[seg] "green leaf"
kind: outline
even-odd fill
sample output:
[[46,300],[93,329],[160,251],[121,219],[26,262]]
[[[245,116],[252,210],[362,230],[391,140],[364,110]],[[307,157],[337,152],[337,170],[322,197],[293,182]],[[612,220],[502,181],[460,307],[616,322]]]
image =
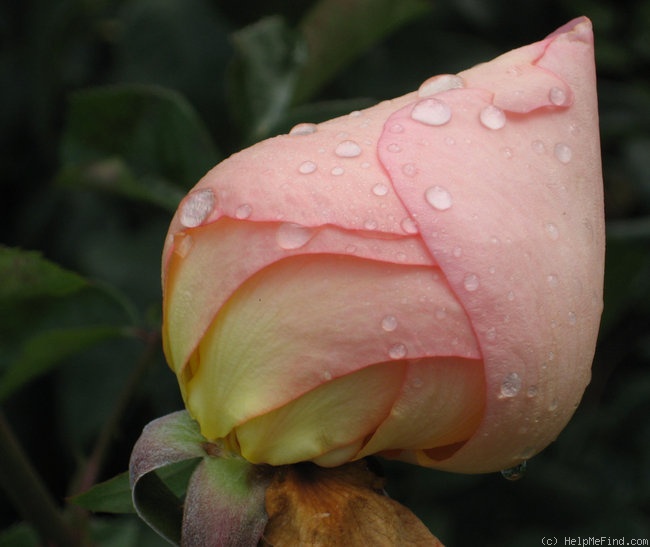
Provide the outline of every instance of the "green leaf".
[[233,113],[244,130],[247,142],[255,142],[269,136],[281,121],[292,103],[299,70],[306,58],[304,45],[298,34],[287,25],[283,18],[275,16],[263,19],[233,34],[233,40],[236,54],[230,76],[230,100]]
[[308,61],[302,69],[295,96],[296,102],[304,102],[313,96],[337,73],[383,38],[408,22],[425,13],[431,8],[430,3],[424,0],[405,0],[398,2],[391,0],[321,0],[314,5],[301,22],[300,29],[306,41],[308,52]]
[[[124,514],[136,512],[133,503],[128,471],[93,486],[84,492],[71,497],[68,501],[93,512]],[[156,474],[170,492],[178,499],[182,499],[185,493],[190,476],[199,462],[199,459],[195,458],[162,467],[156,470]]]
[[47,296],[59,297],[71,294],[87,286],[87,281],[79,275],[63,268],[46,259],[38,252],[24,250],[0,246],[0,288],[0,300],[8,299],[15,300]]
[[61,329],[54,329],[38,333],[27,339],[18,358],[13,362],[0,378],[0,402],[4,401],[7,397],[32,380],[48,372],[65,361],[70,356],[107,339],[128,336],[132,336],[132,331],[128,328],[113,326],[92,326],[88,327],[76,327]]
[[155,86],[129,85],[124,84],[80,91],[72,95],[66,128],[64,133],[61,151],[63,170],[60,180],[69,184],[88,185],[122,194],[132,198],[143,199],[169,208],[171,203],[176,204],[180,196],[221,159],[207,130],[189,103],[179,93]]

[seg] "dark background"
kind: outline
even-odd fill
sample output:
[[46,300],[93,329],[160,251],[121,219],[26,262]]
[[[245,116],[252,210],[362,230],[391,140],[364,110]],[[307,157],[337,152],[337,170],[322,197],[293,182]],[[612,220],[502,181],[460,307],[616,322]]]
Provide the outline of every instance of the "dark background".
[[[38,253],[80,277],[56,287],[47,281],[14,285],[9,276],[45,275],[37,255],[17,253],[0,268],[0,384],[2,413],[50,491],[58,500],[126,470],[131,447],[147,421],[182,407],[174,376],[165,365],[160,349],[160,254],[168,222],[179,198],[217,161],[255,141],[285,131],[296,121],[317,121],[411,91],[431,74],[453,73],[518,46],[538,40],[577,15],[589,15],[595,28],[608,242],[604,317],[591,382],[576,416],[554,444],[529,462],[525,478],[513,483],[498,475],[454,475],[392,463],[385,464],[389,492],[410,507],[448,546],[480,545],[511,546],[540,545],[543,536],[572,537],[650,538],[650,30],[650,1],[566,1],[447,0],[402,2],[393,17],[381,17],[390,2],[320,2],[335,28],[345,29],[345,41],[328,31],[317,37],[325,53],[310,59],[301,40],[314,2],[183,0],[33,0],[0,5],[0,244]],[[99,514],[86,522],[98,544],[145,547],[164,544],[135,517]],[[34,545],[39,543],[6,497],[0,496],[0,545]],[[17,366],[27,373],[9,386]],[[358,14],[346,11],[345,5],[362,5]],[[275,91],[290,88],[289,98]]]

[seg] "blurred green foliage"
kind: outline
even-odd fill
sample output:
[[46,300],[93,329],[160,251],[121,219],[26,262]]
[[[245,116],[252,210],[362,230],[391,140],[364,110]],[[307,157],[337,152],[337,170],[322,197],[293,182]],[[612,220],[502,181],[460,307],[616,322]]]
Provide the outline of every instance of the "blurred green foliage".
[[[58,506],[81,533],[89,533],[98,545],[157,546],[162,542],[133,515],[87,514],[65,499],[126,470],[130,450],[146,422],[182,407],[175,381],[160,352],[160,254],[168,223],[179,199],[210,166],[250,143],[284,131],[298,121],[319,121],[410,91],[431,74],[454,72],[541,37],[577,15],[589,15],[595,26],[608,235],[605,311],[592,382],[574,419],[553,445],[529,463],[527,477],[513,484],[498,475],[460,476],[387,463],[390,493],[410,506],[447,545],[538,546],[543,536],[650,538],[650,173],[650,1],[576,0],[531,0],[526,6],[503,0],[352,0],[227,2],[216,0],[33,0],[0,4],[0,226],[0,397],[3,427],[10,427]],[[0,545],[39,545],[37,529],[22,521],[15,500],[0,498]],[[125,476],[108,483],[113,492],[125,492]]]

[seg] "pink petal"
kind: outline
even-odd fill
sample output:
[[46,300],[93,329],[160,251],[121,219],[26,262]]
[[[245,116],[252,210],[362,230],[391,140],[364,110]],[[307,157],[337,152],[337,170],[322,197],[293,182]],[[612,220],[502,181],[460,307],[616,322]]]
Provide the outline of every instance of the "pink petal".
[[[450,122],[440,126],[426,125],[410,117],[417,103],[406,106],[388,118],[385,128],[398,123],[405,128],[398,136],[385,130],[379,142],[379,153],[400,198],[419,225],[423,239],[469,315],[484,355],[487,383],[486,418],[474,437],[452,457],[440,462],[428,459],[428,464],[456,470],[487,471],[529,457],[551,442],[572,414],[588,381],[602,302],[602,280],[604,239],[595,81],[590,23],[584,18],[538,44],[499,57],[496,74],[511,61],[518,64],[530,53],[543,52],[535,64],[555,71],[557,77],[570,83],[574,94],[572,107],[552,106],[516,115],[506,114],[504,127],[490,130],[479,121],[483,110],[492,106],[490,94],[483,89],[456,89],[437,95],[452,111]],[[464,72],[465,81],[482,83],[491,63]],[[404,151],[399,156],[385,152],[394,143]],[[533,78],[533,98],[541,96]],[[507,86],[495,95],[510,96]],[[540,81],[549,84],[544,71]],[[404,166],[414,166],[406,176]],[[524,71],[528,79],[532,70]]]

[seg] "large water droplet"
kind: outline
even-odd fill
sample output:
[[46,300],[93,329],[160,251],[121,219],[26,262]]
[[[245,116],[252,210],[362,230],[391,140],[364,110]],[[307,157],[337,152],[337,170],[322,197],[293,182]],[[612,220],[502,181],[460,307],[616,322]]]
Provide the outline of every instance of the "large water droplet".
[[312,134],[317,131],[317,125],[313,123],[299,123],[290,130],[289,135],[300,136]]
[[180,213],[180,221],[182,225],[188,228],[196,227],[202,224],[207,217],[212,213],[215,205],[215,196],[212,190],[208,188],[195,191],[188,195],[181,206]]
[[396,317],[392,315],[387,315],[382,319],[381,324],[382,329],[387,332],[393,332],[397,327],[398,323]]
[[401,221],[400,225],[403,231],[408,234],[415,234],[419,232],[419,229],[416,222],[410,217],[406,217]]
[[527,464],[525,460],[519,464],[510,468],[502,470],[501,473],[504,478],[510,481],[515,481],[521,479],[524,475],[526,470]]
[[252,211],[252,207],[248,204],[241,204],[235,211],[235,218],[242,220],[247,218],[251,215]]
[[345,158],[351,158],[359,156],[361,154],[362,150],[358,143],[354,141],[350,140],[345,140],[338,144],[335,149],[335,154],[340,157]]
[[444,102],[438,99],[432,98],[421,100],[416,104],[411,112],[411,118],[427,125],[436,126],[444,125],[450,121],[452,115],[451,108]]
[[420,86],[417,93],[419,97],[429,97],[438,93],[452,89],[464,88],[464,80],[459,76],[451,74],[443,74],[434,76],[424,81]]
[[425,198],[428,204],[434,208],[441,211],[449,209],[452,205],[452,198],[449,192],[445,188],[436,185],[428,188],[425,192]]
[[504,111],[494,105],[489,105],[481,110],[479,117],[481,124],[490,129],[495,130],[503,128],[506,122],[506,116]]
[[552,87],[549,91],[549,99],[552,104],[558,106],[564,105],[567,99],[566,92],[562,89],[558,87]]
[[564,164],[568,164],[571,160],[572,156],[572,150],[568,144],[562,143],[557,143],[554,148],[554,154],[556,158],[559,161]]
[[276,233],[276,240],[278,244],[282,249],[289,250],[297,249],[305,245],[314,235],[314,230],[311,228],[297,224],[285,222],[280,225]]
[[407,349],[405,345],[401,343],[397,343],[389,347],[388,354],[391,359],[401,359],[405,357],[407,353]]
[[505,376],[502,382],[500,389],[500,396],[506,398],[514,397],[518,394],[521,389],[522,385],[522,380],[520,376],[516,372],[512,372]]
[[299,166],[298,171],[302,174],[310,174],[316,171],[317,169],[317,164],[312,161],[305,161]]
[[374,195],[379,196],[385,196],[388,192],[389,189],[388,186],[382,183],[377,183],[372,187],[372,191]]
[[477,275],[469,273],[465,276],[463,282],[464,287],[467,291],[471,292],[476,291],[479,287],[480,281]]

